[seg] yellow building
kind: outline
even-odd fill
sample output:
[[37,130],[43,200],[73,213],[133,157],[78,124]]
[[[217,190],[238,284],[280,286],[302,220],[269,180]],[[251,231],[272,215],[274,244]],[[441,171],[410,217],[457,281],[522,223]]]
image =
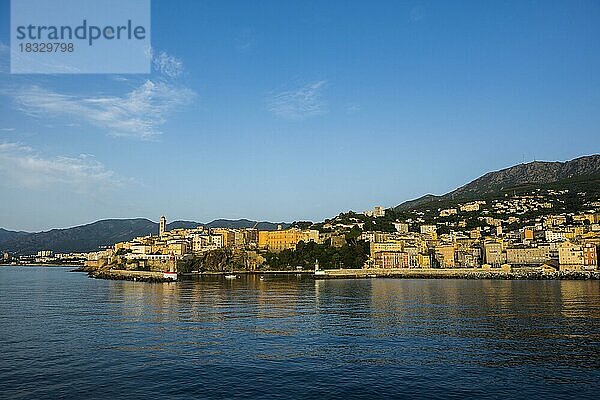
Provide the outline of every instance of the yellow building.
[[431,260],[429,255],[427,254],[425,254],[419,253],[417,256],[419,266],[420,266],[423,268],[430,268],[431,266]]
[[453,245],[447,244],[449,245],[440,245],[435,247],[435,256],[441,268],[451,268],[455,267],[455,259],[454,257],[455,249]]
[[437,231],[437,226],[435,225],[421,225],[420,228],[420,233],[423,234],[427,234],[436,233]]
[[561,244],[559,248],[559,261],[561,270],[566,269],[577,269],[583,266],[583,250],[582,246],[566,241]]
[[522,239],[525,240],[533,240],[534,238],[534,230],[531,228],[524,228],[524,229],[522,233]]
[[403,252],[403,242],[399,241],[388,241],[381,243],[374,242],[370,242],[370,251],[371,257],[375,257],[376,253],[387,252]]
[[168,251],[168,254],[172,254],[176,256],[182,256],[188,252],[188,246],[187,242],[183,241],[176,241],[168,243],[167,247]]
[[211,231],[213,235],[221,235],[223,239],[223,247],[230,247],[230,248],[235,246],[235,231],[229,229],[223,228],[213,228]]
[[119,242],[114,245],[114,250],[117,251],[121,249],[129,250],[131,247],[132,243],[130,242]]
[[583,222],[587,220],[588,221],[593,224],[599,222],[600,218],[600,213],[584,213],[586,214],[575,215],[573,218],[574,221],[579,222]]
[[506,254],[504,251],[505,249],[503,241],[499,240],[487,240],[483,245],[483,251],[484,255],[485,263],[489,264],[498,265],[502,264],[506,262]]
[[470,237],[474,239],[478,239],[481,238],[481,231],[480,227],[479,227],[472,229],[470,232]]
[[301,241],[306,242],[319,242],[319,232],[316,230],[302,230],[295,228],[291,228],[293,229],[270,231],[258,231],[258,244],[259,248],[275,252],[278,252],[287,249],[295,249],[297,244]]
[[578,227],[573,227],[568,229],[566,235],[565,235],[567,239],[575,239],[579,236],[580,236],[584,235],[585,231],[583,226],[576,226]]
[[550,246],[538,246],[536,247],[511,247],[506,249],[506,263],[512,265],[520,265],[541,264],[551,258],[550,254],[551,250]]

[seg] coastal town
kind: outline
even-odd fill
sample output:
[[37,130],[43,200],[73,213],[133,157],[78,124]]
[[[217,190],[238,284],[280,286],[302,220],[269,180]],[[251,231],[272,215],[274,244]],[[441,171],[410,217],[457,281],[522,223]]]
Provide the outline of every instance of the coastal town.
[[[568,212],[569,190],[537,190],[522,194],[513,194],[491,200],[475,200],[459,203],[447,208],[423,208],[400,212],[378,206],[362,213],[348,212],[319,223],[298,222],[272,230],[259,230],[257,226],[244,228],[212,228],[204,227],[167,229],[167,219],[162,215],[156,234],[139,237],[88,253],[55,254],[49,248],[34,255],[14,256],[7,252],[3,254],[3,263],[82,264],[92,271],[135,271],[153,273],[168,273],[175,278],[177,274],[192,273],[262,272],[279,271],[311,272],[317,275],[344,276],[362,276],[389,275],[409,271],[484,271],[508,273],[518,271],[554,272],[561,271],[598,271],[598,247],[600,243],[600,201],[589,201],[581,204],[578,211]],[[344,252],[352,257],[352,265],[348,265]],[[319,260],[320,254],[330,254],[329,258]]]

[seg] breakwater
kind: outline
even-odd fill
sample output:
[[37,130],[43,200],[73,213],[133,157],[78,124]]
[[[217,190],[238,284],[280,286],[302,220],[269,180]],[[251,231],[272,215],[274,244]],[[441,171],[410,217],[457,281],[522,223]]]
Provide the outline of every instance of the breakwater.
[[350,269],[324,270],[314,275],[316,279],[322,279],[376,278],[383,277],[388,278],[411,279],[491,279],[514,280],[596,280],[600,279],[600,271],[544,271],[539,269],[527,268],[516,269],[511,271],[495,270],[486,270],[470,268],[454,268],[452,269]]
[[170,282],[173,280],[164,276],[163,272],[138,271],[120,270],[109,270],[107,271],[92,271],[88,273],[90,277],[98,279],[121,280],[136,281],[157,283]]
[[[521,280],[600,280],[600,271],[546,271],[535,268],[521,268],[508,271],[497,269],[486,270],[477,268],[454,268],[450,269],[344,269],[313,271],[266,271],[196,272],[180,274],[181,277],[202,275],[209,276],[220,276],[230,274],[239,275],[286,275],[299,274],[312,276],[316,279],[355,279],[378,278],[417,279],[472,279]],[[169,282],[173,280],[168,278],[161,272],[126,270],[106,270],[96,271],[83,268],[78,271],[87,272],[90,277],[99,279],[122,280],[149,282]]]

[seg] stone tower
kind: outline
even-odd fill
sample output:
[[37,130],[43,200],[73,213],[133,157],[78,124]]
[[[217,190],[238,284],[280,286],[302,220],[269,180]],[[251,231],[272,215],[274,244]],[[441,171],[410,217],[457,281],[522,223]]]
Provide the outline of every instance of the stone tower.
[[159,226],[159,236],[163,236],[166,231],[167,222],[165,216],[161,216]]

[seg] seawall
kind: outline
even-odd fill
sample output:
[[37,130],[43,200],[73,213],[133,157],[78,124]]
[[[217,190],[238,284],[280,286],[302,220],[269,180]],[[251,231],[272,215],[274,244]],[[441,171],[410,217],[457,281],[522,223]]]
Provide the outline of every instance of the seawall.
[[373,278],[380,277],[414,279],[501,279],[508,280],[513,279],[558,280],[562,279],[567,280],[596,280],[600,279],[600,271],[558,271],[546,272],[539,270],[526,270],[520,269],[515,271],[487,270],[468,268],[455,268],[451,269],[350,269],[324,270],[314,275],[316,279],[338,279],[361,278]]
[[93,271],[89,273],[90,277],[99,279],[120,280],[138,281],[147,282],[172,282],[172,279],[164,277],[163,272],[142,271],[126,270],[110,270],[106,271]]

